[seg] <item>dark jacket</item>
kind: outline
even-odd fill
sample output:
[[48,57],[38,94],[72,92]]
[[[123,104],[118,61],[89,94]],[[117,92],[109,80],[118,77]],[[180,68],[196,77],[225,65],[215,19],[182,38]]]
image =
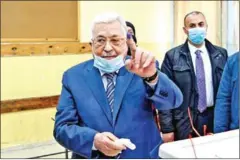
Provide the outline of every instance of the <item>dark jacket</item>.
[[214,133],[218,133],[239,128],[239,84],[238,86],[239,80],[238,76],[239,72],[239,67],[238,63],[239,57],[239,52],[229,57],[229,58],[225,66],[218,92],[216,102],[214,121]]
[[[188,136],[191,131],[190,123],[188,115],[187,108],[190,107],[193,112],[192,117],[197,111],[198,93],[193,64],[188,46],[188,40],[185,43],[170,50],[166,54],[163,62],[161,67],[161,71],[167,75],[171,79],[172,79],[182,92],[184,97],[183,102],[179,108],[171,110],[165,111],[160,111],[160,119],[161,129],[163,133],[176,132],[177,139],[183,139],[188,138]],[[216,46],[207,40],[205,40],[205,44],[207,49],[208,50],[212,68],[212,77],[214,93],[214,101],[215,99],[219,84],[223,70],[225,64],[227,59],[227,53],[226,49]]]

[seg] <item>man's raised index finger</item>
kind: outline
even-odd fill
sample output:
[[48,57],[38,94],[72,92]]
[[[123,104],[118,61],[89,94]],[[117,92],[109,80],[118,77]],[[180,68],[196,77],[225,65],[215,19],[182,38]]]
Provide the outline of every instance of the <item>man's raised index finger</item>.
[[136,51],[137,47],[136,44],[133,39],[132,36],[132,34],[128,33],[127,34],[127,44],[130,49],[132,58],[133,58],[134,60]]

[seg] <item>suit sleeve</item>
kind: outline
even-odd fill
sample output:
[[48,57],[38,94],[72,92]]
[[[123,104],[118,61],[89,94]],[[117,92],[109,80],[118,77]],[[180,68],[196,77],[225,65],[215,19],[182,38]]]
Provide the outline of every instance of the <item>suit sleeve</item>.
[[228,130],[229,129],[230,117],[231,98],[231,70],[229,67],[229,62],[227,62],[227,64],[225,66],[218,91],[216,100],[216,104],[214,112],[214,132],[217,133],[223,132]]
[[179,88],[163,73],[159,70],[158,71],[158,76],[159,76],[157,84],[155,89],[152,94],[147,88],[147,98],[152,101],[152,102],[157,109],[160,110],[167,110],[179,107],[181,104],[183,100],[183,97],[181,92]]
[[74,99],[68,87],[67,80],[67,72],[63,75],[62,84],[62,89],[57,108],[57,111],[55,117],[55,121],[54,130],[53,134],[57,142],[64,147],[82,156],[87,158],[91,158],[93,142],[95,134],[97,133],[97,131],[88,127],[84,126],[78,113],[74,102]]
[[[169,133],[174,131],[173,120],[173,110],[171,109],[167,110],[165,110],[161,111],[160,109],[159,113],[161,129],[162,133]],[[161,71],[166,74],[169,78],[173,80],[172,69],[172,63],[170,57],[166,54],[161,67]],[[182,104],[182,101],[181,102]]]

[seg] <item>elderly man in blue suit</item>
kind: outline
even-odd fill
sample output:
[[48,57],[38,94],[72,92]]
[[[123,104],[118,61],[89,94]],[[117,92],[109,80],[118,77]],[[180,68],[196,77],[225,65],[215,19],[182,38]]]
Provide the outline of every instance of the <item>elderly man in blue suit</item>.
[[[92,50],[94,59],[81,63],[69,69],[64,73],[62,81],[62,90],[55,119],[54,136],[59,144],[73,152],[72,158],[158,158],[158,150],[162,140],[154,120],[151,107],[153,104],[158,110],[165,109],[175,108],[181,105],[183,97],[179,89],[167,76],[160,72],[156,65],[155,57],[149,52],[137,47],[129,34],[127,37],[127,29],[124,18],[115,13],[106,13],[97,16],[93,21],[92,30]],[[129,44],[132,53],[132,57],[127,57],[128,46]]]
[[214,122],[214,133],[218,133],[235,129],[239,128],[239,74],[239,52],[238,52],[233,55],[229,57],[224,69],[223,75],[221,80],[220,83],[219,89],[217,94],[216,103]]

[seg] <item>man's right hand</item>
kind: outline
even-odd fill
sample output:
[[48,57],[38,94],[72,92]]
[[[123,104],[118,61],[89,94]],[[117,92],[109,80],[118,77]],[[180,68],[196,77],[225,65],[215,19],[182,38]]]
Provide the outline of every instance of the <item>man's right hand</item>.
[[169,132],[171,133],[164,133],[162,134],[162,138],[164,142],[165,143],[174,141],[174,132]]
[[124,150],[127,148],[124,145],[113,142],[118,139],[116,136],[109,132],[104,132],[102,133],[97,133],[94,138],[94,145],[96,149],[100,151],[107,156],[115,156],[122,152],[122,150]]

